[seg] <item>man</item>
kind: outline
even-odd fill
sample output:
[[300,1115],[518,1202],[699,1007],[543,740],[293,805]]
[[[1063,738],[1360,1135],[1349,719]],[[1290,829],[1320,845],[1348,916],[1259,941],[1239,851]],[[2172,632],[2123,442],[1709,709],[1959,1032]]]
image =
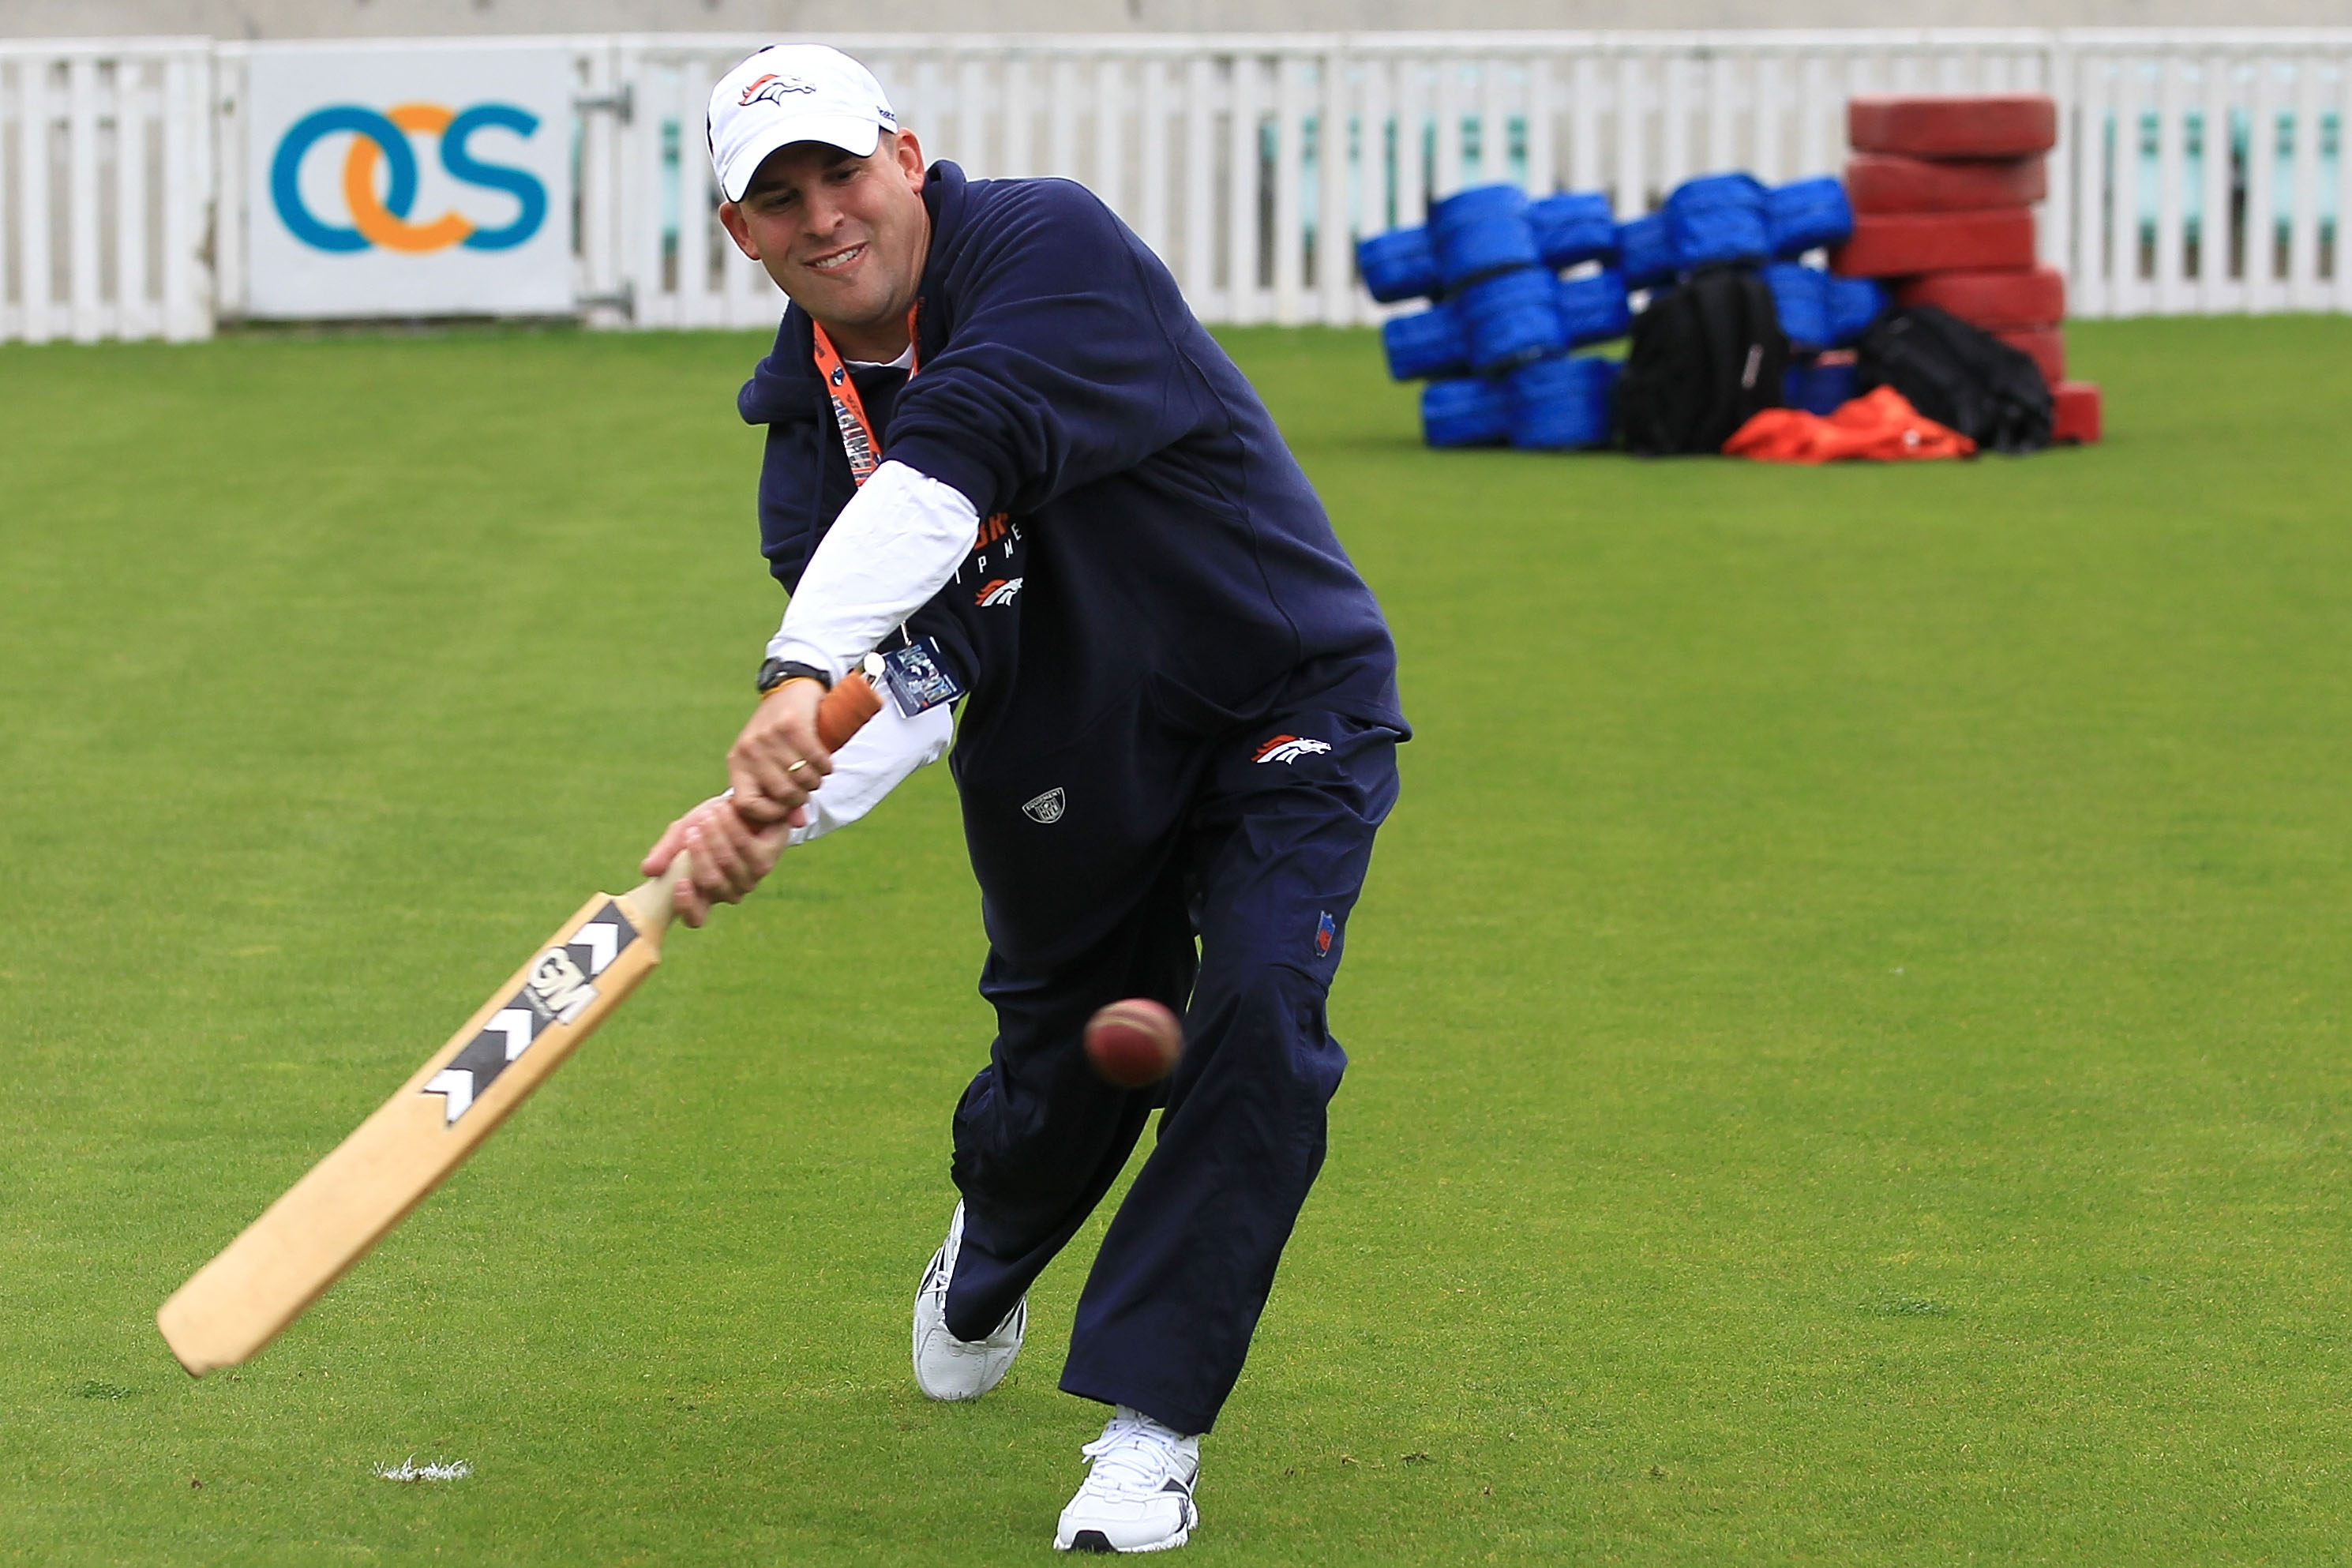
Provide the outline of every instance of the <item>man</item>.
[[[1345,1064],[1324,1009],[1405,735],[1387,627],[1265,409],[1149,250],[1084,188],[1059,180],[968,182],[951,163],[929,166],[865,68],[830,48],[768,47],[734,68],[712,94],[708,133],[728,231],[792,299],[773,347],[739,398],[744,418],[769,426],[760,496],[764,555],[792,597],[760,677],[762,698],[728,755],[730,792],[680,818],[646,857],[648,875],[691,850],[678,909],[690,924],[754,888],[785,846],[845,824],[950,745],[991,948],[980,987],[997,1010],[998,1037],[953,1116],[956,1208],[914,1303],[914,1374],[933,1399],[976,1398],[996,1385],[1022,1343],[1027,1289],[1113,1184],[1153,1109],[1162,1109],[1157,1145],[1111,1225],[1079,1300],[1061,1388],[1114,1407],[1055,1539],[1062,1550],[1150,1551],[1182,1545],[1194,1524],[1199,1445],[1236,1379],[1284,1246],[1325,1152],[1325,1110]],[[1080,1039],[1097,1008],[1129,996],[1155,999],[1184,1016],[1185,1047],[1171,1079],[1149,1089],[1119,1089],[1089,1070]],[[819,742],[814,715],[828,687],[878,653],[896,696],[836,756]]]

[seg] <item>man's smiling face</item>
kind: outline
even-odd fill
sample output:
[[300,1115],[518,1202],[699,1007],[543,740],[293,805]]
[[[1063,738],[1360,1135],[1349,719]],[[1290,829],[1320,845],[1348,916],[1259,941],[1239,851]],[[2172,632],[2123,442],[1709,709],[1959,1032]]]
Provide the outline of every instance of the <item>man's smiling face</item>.
[[795,142],[764,159],[740,201],[721,205],[721,220],[743,254],[760,262],[780,289],[825,327],[847,357],[891,359],[905,347],[905,319],[915,300],[928,252],[930,222],[921,196],[926,164],[911,132],[882,132],[873,153],[862,158],[824,142]]

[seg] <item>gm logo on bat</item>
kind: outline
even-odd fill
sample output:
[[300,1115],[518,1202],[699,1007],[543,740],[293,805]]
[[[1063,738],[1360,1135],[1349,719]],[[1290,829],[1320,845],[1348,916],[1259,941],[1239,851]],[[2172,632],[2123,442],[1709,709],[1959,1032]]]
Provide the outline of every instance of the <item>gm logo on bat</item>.
[[[544,223],[548,203],[542,182],[527,171],[480,161],[468,148],[476,132],[493,127],[529,139],[540,126],[539,118],[512,104],[486,102],[457,111],[443,105],[415,101],[382,112],[358,105],[335,105],[311,112],[289,128],[275,152],[271,167],[271,195],[281,221],[298,239],[322,251],[348,253],[375,248],[422,255],[457,246],[488,252],[510,248],[526,242]],[[517,215],[501,227],[486,228],[453,210],[424,223],[409,221],[419,184],[419,168],[409,133],[437,135],[441,167],[459,183],[505,194],[520,204]],[[304,201],[299,176],[303,159],[317,142],[338,133],[352,137],[341,166],[341,190],[352,226],[337,226],[312,211]],[[379,163],[389,167],[387,187],[380,199],[375,186]]]

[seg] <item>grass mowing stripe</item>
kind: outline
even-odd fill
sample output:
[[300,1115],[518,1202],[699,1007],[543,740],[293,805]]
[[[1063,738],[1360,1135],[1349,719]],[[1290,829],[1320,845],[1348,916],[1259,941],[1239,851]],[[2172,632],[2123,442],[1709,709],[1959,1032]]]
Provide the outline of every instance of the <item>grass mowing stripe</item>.
[[[1828,470],[1423,450],[1368,333],[1233,333],[1397,626],[1416,739],[1334,1006],[1353,1058],[1331,1149],[1236,1400],[1204,1452],[1201,1560],[1312,1562],[1571,1554],[1591,1561],[2318,1560],[2342,1538],[2346,1198],[2347,566],[2331,463],[2352,323],[2278,320],[2074,324],[2071,357],[2108,389],[2110,443],[2024,461]],[[905,1303],[946,1214],[945,1114],[985,1044],[975,902],[945,778],[928,776],[673,952],[663,973],[446,1190],[253,1367],[191,1384],[152,1334],[153,1304],[394,1085],[592,885],[618,886],[658,823],[710,787],[778,597],[762,578],[748,505],[759,444],[730,404],[759,342],[738,335],[465,334],[0,352],[16,438],[0,451],[0,858],[22,911],[0,974],[13,1101],[0,1195],[0,1562],[310,1563],[331,1554],[505,1563],[1023,1560],[1040,1552],[1097,1417],[1052,1389],[1088,1238],[1040,1287],[1030,1347],[1003,1393],[969,1409],[924,1405],[905,1372]],[[411,1456],[475,1469],[428,1488],[375,1479]]]

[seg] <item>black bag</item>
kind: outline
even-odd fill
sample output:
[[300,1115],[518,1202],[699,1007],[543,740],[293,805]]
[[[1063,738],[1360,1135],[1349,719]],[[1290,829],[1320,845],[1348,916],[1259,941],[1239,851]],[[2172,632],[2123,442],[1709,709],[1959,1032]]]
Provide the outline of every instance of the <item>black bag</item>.
[[1860,340],[1857,350],[1857,392],[1866,392],[1881,384],[1893,386],[1923,416],[1970,437],[1980,448],[2014,454],[2037,451],[2050,444],[2053,416],[2052,393],[2032,357],[1937,307],[1920,304],[1884,315]]
[[1699,271],[1679,287],[1657,293],[1633,324],[1630,352],[1619,390],[1620,426],[1628,450],[1643,455],[1717,453],[1738,428],[1760,409],[1781,406],[1789,350],[1769,289],[1751,268],[1726,267]]

